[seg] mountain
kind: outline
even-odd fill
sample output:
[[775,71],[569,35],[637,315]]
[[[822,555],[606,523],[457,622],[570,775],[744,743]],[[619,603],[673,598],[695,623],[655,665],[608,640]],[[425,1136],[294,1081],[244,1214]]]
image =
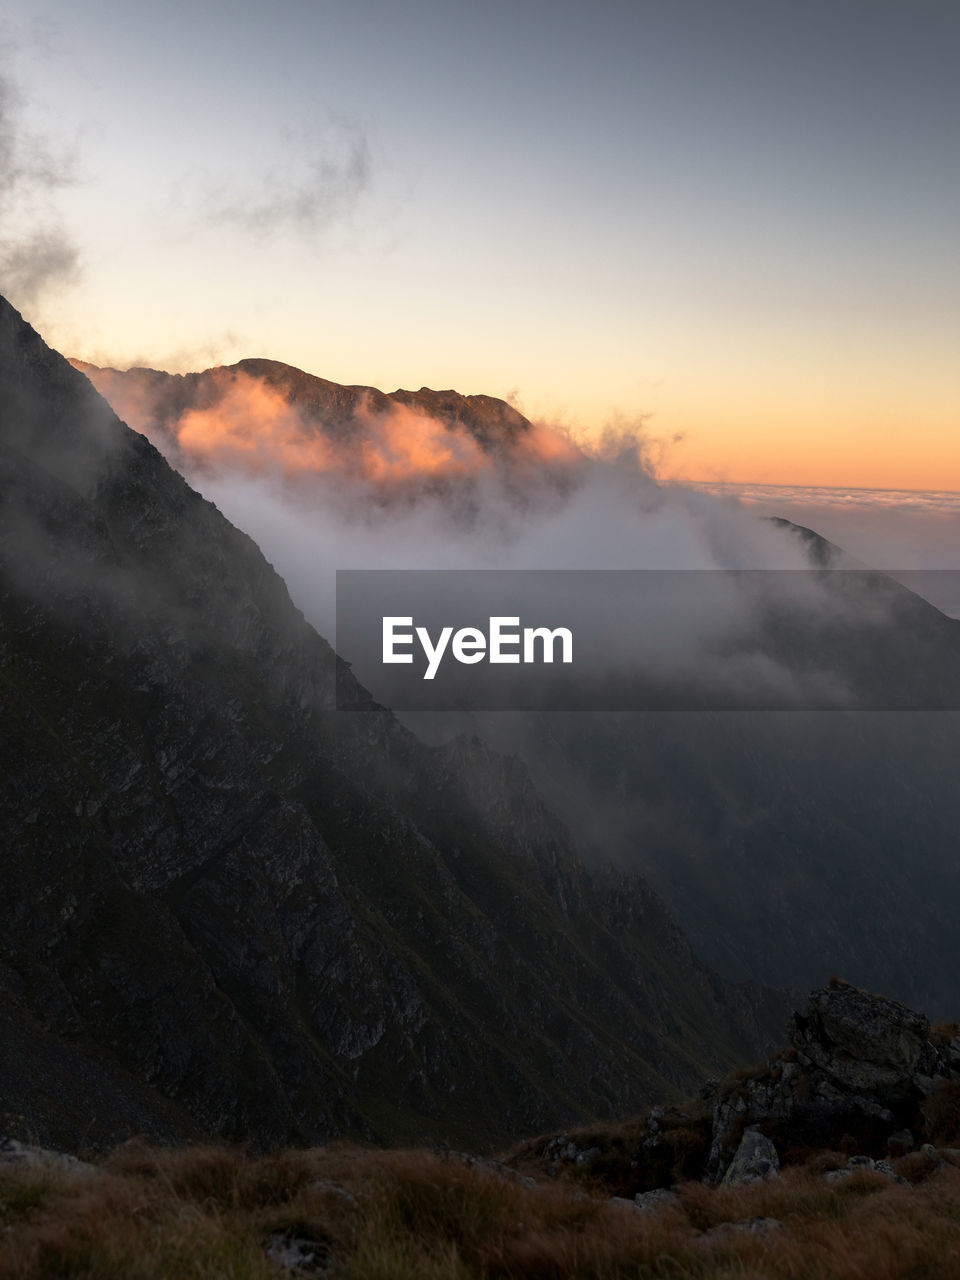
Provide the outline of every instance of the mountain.
[[[729,981],[753,981],[797,990],[833,972],[944,1017],[960,1004],[960,980],[953,959],[960,951],[960,866],[955,855],[960,803],[955,777],[960,741],[960,624],[885,575],[840,573],[824,577],[824,599],[836,593],[838,609],[807,625],[799,616],[747,637],[767,657],[802,671],[812,658],[817,670],[836,673],[863,698],[863,709],[711,709],[474,714],[469,726],[499,749],[521,756],[546,804],[564,819],[587,862],[608,861],[648,879],[671,907],[699,954]],[[406,721],[428,740],[440,740],[458,724],[452,716],[409,715]],[[822,562],[837,551],[804,529],[794,533]],[[851,578],[860,592],[855,611],[848,608]]]
[[[469,721],[405,715],[405,722],[434,743],[468,731],[523,759],[541,796],[567,825],[581,854],[592,864],[611,862],[650,881],[677,917],[699,954],[725,978],[799,990],[814,986],[830,971],[945,1017],[960,1005],[960,982],[953,959],[960,949],[960,921],[954,908],[960,888],[956,846],[960,807],[954,772],[960,741],[960,624],[877,573],[852,611],[843,599],[819,627],[796,617],[778,617],[760,640],[767,658],[818,670],[826,658],[872,709],[856,711],[658,711],[474,717]],[[356,411],[366,394],[382,409],[396,401],[365,389],[343,388],[269,362],[247,361],[236,367],[178,378],[146,371],[89,370],[99,387],[118,408],[124,406],[174,461],[180,456],[183,415],[223,401],[241,369],[252,385],[266,377],[281,404],[296,413],[296,434],[338,434],[359,458],[364,420]],[[797,541],[813,570],[845,563],[839,551],[814,533],[780,520],[766,526]],[[486,441],[527,441],[534,429],[496,415],[510,406],[483,400],[492,407]],[[299,472],[300,497],[320,508],[333,507],[338,493]],[[450,398],[454,437],[471,440],[466,408],[483,398]],[[534,472],[517,467],[511,494],[521,504],[531,496]],[[587,509],[582,536],[589,538],[591,521],[622,528],[597,505]],[[376,503],[381,493],[347,487],[353,506]],[[349,476],[349,459],[337,456],[338,476]],[[227,474],[237,457],[220,457]],[[448,509],[464,506],[458,491]],[[604,502],[620,500],[611,487]],[[552,514],[555,494],[543,506]]]
[[[821,668],[842,673],[864,698],[865,710],[706,710],[473,716],[470,726],[499,748],[521,755],[546,803],[566,821],[583,855],[646,876],[671,907],[700,955],[729,981],[749,980],[798,990],[832,972],[945,1018],[960,1004],[960,981],[953,958],[960,952],[960,867],[956,854],[960,799],[955,778],[960,742],[960,624],[883,574],[857,574],[854,580],[865,589],[855,612],[841,609],[825,626],[775,630],[764,652],[803,663],[812,653]],[[836,581],[841,605],[851,578],[842,573],[826,578],[828,592]],[[426,715],[408,720],[427,737],[437,734]],[[812,550],[821,561],[837,551],[816,538]],[[796,528],[796,536],[810,546],[810,532]]]
[[387,418],[405,408],[442,425],[455,437],[459,436],[487,451],[511,444],[531,432],[531,423],[505,401],[486,395],[464,395],[452,390],[437,391],[424,387],[417,391],[383,392],[374,387],[340,385],[273,360],[246,359],[234,364],[181,375],[145,368],[120,371],[73,359],[73,366],[84,373],[124,420],[133,422],[173,460],[182,458],[178,427],[184,414],[213,412],[240,389],[264,388],[296,411],[298,434],[336,444],[351,443],[367,422]]
[[[254,543],[197,494],[144,437],[124,427],[85,376],[47,346],[7,303],[0,301],[0,815],[4,869],[0,885],[0,1112],[24,1112],[41,1140],[110,1142],[138,1130],[160,1136],[217,1134],[265,1145],[352,1135],[380,1141],[468,1139],[474,1148],[573,1119],[620,1115],[758,1052],[780,1010],[776,996],[719,982],[696,958],[668,912],[639,876],[585,871],[563,826],[543,807],[522,765],[469,739],[430,749],[374,702],[300,613]],[[347,708],[333,711],[334,684]]]
[[263,1153],[203,1144],[160,1147],[139,1141],[83,1159],[0,1134],[0,1184],[5,1222],[0,1237],[0,1274],[20,1280],[97,1276],[105,1280],[223,1280],[224,1276],[428,1277],[432,1280],[487,1280],[491,1277],[649,1277],[700,1280],[737,1276],[831,1280],[945,1280],[960,1273],[960,1044],[956,1025],[937,1024],[893,1001],[835,982],[798,1003],[781,1049],[766,1061],[705,1084],[695,1096],[613,1124],[597,1124],[534,1137],[497,1159],[450,1149],[378,1150],[347,1144]]

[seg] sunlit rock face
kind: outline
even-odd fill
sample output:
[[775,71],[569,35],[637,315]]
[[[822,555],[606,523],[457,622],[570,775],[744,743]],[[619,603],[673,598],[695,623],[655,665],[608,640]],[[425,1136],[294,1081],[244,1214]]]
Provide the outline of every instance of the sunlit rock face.
[[507,402],[487,395],[464,395],[452,390],[398,390],[388,395],[373,387],[340,385],[269,359],[246,359],[236,364],[179,376],[141,367],[121,371],[74,360],[73,365],[85,374],[129,426],[147,435],[182,472],[202,475],[207,471],[280,474],[289,482],[313,484],[323,475],[346,480],[382,502],[408,499],[425,490],[464,489],[481,477],[510,469],[521,480],[532,481],[534,465],[542,482],[545,467],[559,480],[584,457],[563,433],[529,421]]
[[[39,1140],[109,1141],[130,1132],[223,1134],[259,1142],[320,1140],[341,1133],[391,1140],[447,1139],[479,1146],[580,1116],[621,1114],[753,1053],[770,1025],[773,1002],[723,986],[701,967],[662,905],[638,877],[586,874],[564,829],[541,804],[524,771],[476,745],[429,750],[370,700],[291,603],[284,585],[253,543],[192,489],[145,438],[125,428],[77,370],[48,348],[6,303],[0,303],[0,821],[2,828],[0,1018],[9,1052],[0,1057],[0,1102],[6,1112],[30,1113]],[[353,711],[330,710],[334,681]]]

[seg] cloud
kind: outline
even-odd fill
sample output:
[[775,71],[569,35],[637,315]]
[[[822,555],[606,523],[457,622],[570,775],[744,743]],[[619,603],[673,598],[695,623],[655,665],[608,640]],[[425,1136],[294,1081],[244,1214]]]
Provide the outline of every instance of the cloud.
[[729,482],[699,482],[690,486],[720,496],[729,494],[753,505],[781,505],[860,509],[865,510],[907,510],[946,513],[960,513],[960,493],[946,490],[930,490],[926,491],[858,488],[854,487],[744,484]]
[[23,306],[28,306],[36,302],[44,293],[73,284],[80,276],[80,257],[77,247],[63,228],[49,226],[22,239],[0,239],[0,276],[3,294]]
[[[336,570],[344,569],[681,570],[664,578],[666,597],[655,600],[656,574],[647,580],[639,616],[627,620],[627,599],[589,592],[582,577],[549,573],[544,617],[562,606],[562,622],[599,637],[597,669],[605,680],[614,672],[624,687],[632,670],[667,691],[687,687],[752,705],[834,705],[847,697],[843,671],[821,668],[835,641],[841,657],[851,646],[847,629],[887,628],[894,601],[870,582],[846,596],[843,575],[829,586],[816,574],[690,575],[686,570],[810,570],[808,542],[793,530],[758,517],[757,507],[695,487],[662,483],[643,423],[614,423],[593,446],[575,441],[562,428],[527,421],[502,401],[423,389],[386,396],[372,388],[338,386],[271,361],[254,361],[181,377],[148,370],[84,369],[127,424],[147,435],[207,498],[254,538],[285,579],[297,604],[324,635],[334,635]],[[447,603],[452,591],[439,576],[432,585]]]
[[223,186],[207,195],[205,220],[218,225],[232,225],[260,239],[292,233],[309,240],[350,217],[369,185],[371,169],[370,149],[366,136],[357,125],[334,119],[322,139],[288,139],[286,147],[291,153],[286,163],[266,169],[254,185],[243,188]]
[[[302,398],[288,394],[297,381],[295,370],[281,376],[280,384],[237,367],[213,369],[184,381],[146,369],[114,370],[76,362],[129,425],[145,434],[193,480],[208,482],[212,477],[257,475],[283,488],[294,502],[323,495],[324,503],[347,506],[347,518],[370,502],[374,511],[407,507],[421,498],[444,507],[450,520],[482,516],[481,486],[492,486],[483,501],[492,501],[494,491],[523,507],[545,483],[562,489],[584,463],[587,455],[561,431],[542,424],[529,424],[503,403],[481,397],[481,408],[455,395],[445,417],[429,412],[422,395],[387,397],[371,388],[339,388],[317,382]],[[444,401],[444,394],[427,393],[426,400]]]
[[656,456],[641,423],[615,422],[594,446],[576,442],[560,426],[528,422],[499,402],[428,392],[386,398],[371,389],[339,388],[271,367],[264,379],[241,369],[216,369],[191,381],[138,371],[88,370],[94,382],[128,424],[147,435],[198,488],[257,541],[288,582],[294,597],[322,632],[332,632],[334,571],[339,568],[476,568],[619,569],[636,568],[804,567],[808,564],[800,540],[752,515],[736,502],[657,480]]
[[[902,570],[960,570],[960,493],[943,491],[877,490],[839,487],[707,484],[694,486],[700,493],[735,500],[757,514],[779,515],[811,528],[843,547],[858,561],[895,574]],[[938,606],[955,615],[960,611],[960,598],[952,588],[948,598],[941,594],[954,575],[934,575],[928,580],[937,586],[933,593],[925,592]]]
[[0,225],[0,291],[19,307],[33,306],[42,296],[75,283],[80,273],[80,252],[56,213],[53,200],[55,192],[77,181],[75,156],[65,149],[53,150],[49,141],[30,129],[25,120],[25,103],[18,85],[10,75],[0,71]]

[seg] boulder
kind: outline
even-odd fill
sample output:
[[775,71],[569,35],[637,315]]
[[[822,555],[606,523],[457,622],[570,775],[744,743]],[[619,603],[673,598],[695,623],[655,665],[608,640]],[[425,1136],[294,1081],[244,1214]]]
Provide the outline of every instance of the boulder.
[[914,1141],[911,1129],[921,1104],[945,1080],[957,1079],[959,1062],[955,1042],[932,1044],[929,1019],[892,1000],[837,983],[811,993],[803,1009],[794,1014],[789,1025],[789,1049],[761,1066],[732,1077],[715,1092],[711,1144],[705,1171],[707,1180],[719,1182],[730,1167],[743,1131],[760,1125],[772,1142],[807,1148],[836,1148],[850,1139],[875,1155],[897,1146],[908,1150]]
[[11,1165],[39,1169],[51,1169],[72,1174],[88,1174],[97,1172],[96,1167],[69,1154],[25,1143],[0,1134],[0,1165]]
[[[785,1230],[785,1224],[779,1219],[772,1217],[758,1217],[721,1223],[705,1231],[692,1241],[695,1246],[709,1250],[716,1244],[726,1245],[734,1242],[738,1237],[753,1236],[763,1239],[776,1236]],[[751,1270],[750,1275],[760,1274]]]
[[932,1077],[938,1066],[938,1053],[929,1041],[930,1025],[927,1018],[895,1001],[840,984],[811,993],[805,1010],[794,1014],[789,1027],[790,1043],[801,1057],[821,1069],[841,1088],[894,1103],[908,1096],[921,1077]]
[[637,1209],[645,1213],[653,1211],[679,1202],[679,1197],[673,1190],[666,1188],[657,1188],[647,1192],[637,1193],[634,1198],[634,1203]]
[[850,1159],[845,1166],[828,1172],[824,1174],[824,1180],[828,1182],[837,1182],[842,1181],[858,1173],[871,1172],[879,1173],[891,1181],[903,1185],[908,1185],[906,1179],[896,1173],[892,1166],[885,1160],[875,1160],[867,1156],[855,1156]]
[[707,1237],[715,1238],[730,1233],[743,1233],[764,1236],[783,1230],[785,1225],[781,1220],[774,1217],[759,1217],[721,1224],[705,1233]]
[[723,1183],[727,1185],[742,1184],[763,1180],[777,1175],[779,1168],[779,1158],[774,1144],[753,1125],[745,1130],[735,1154],[723,1178]]
[[280,1231],[271,1233],[262,1243],[266,1257],[279,1270],[301,1275],[312,1275],[321,1274],[328,1270],[332,1257],[330,1248],[325,1242],[291,1235]]

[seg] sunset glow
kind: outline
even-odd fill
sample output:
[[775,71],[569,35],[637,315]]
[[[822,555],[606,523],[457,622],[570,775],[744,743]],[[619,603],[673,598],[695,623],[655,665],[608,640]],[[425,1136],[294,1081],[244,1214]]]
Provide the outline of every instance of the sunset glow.
[[[599,11],[495,3],[441,22],[430,4],[282,6],[276,14],[243,2],[231,23],[178,2],[118,22],[112,0],[72,9],[63,0],[11,0],[9,50],[11,182],[3,211],[9,245],[6,293],[59,349],[101,366],[195,371],[257,357],[283,361],[336,383],[391,388],[441,387],[511,399],[527,417],[596,441],[611,423],[641,425],[671,477],[744,482],[960,489],[960,376],[956,359],[960,174],[956,156],[958,10],[941,4],[768,6],[605,2]],[[264,400],[255,415],[267,435],[255,440],[247,404],[234,424],[207,416],[184,422],[185,448],[230,448],[252,468],[263,453],[295,470],[326,468],[325,446],[291,435],[281,407]],[[371,475],[471,469],[478,461],[416,419],[376,425],[365,463]]]
[[305,438],[297,416],[280,393],[254,379],[236,376],[226,386],[221,400],[212,408],[187,410],[177,423],[176,440],[185,455],[195,463],[216,461],[236,466],[253,473],[274,469],[291,474],[326,470],[330,463],[331,451],[322,437]]
[[[468,480],[505,467],[525,482],[580,466],[587,455],[566,433],[548,425],[523,423],[520,431],[512,435],[494,433],[484,447],[463,421],[435,416],[419,405],[385,398],[368,389],[340,389],[348,398],[345,409],[322,409],[308,401],[293,402],[282,389],[241,369],[212,370],[188,391],[185,384],[147,369],[125,373],[76,362],[129,426],[144,434],[189,475],[214,470],[220,474],[271,475],[290,483],[309,483],[310,477],[339,477],[386,494],[431,484]],[[507,405],[494,402],[491,414],[513,413]]]

